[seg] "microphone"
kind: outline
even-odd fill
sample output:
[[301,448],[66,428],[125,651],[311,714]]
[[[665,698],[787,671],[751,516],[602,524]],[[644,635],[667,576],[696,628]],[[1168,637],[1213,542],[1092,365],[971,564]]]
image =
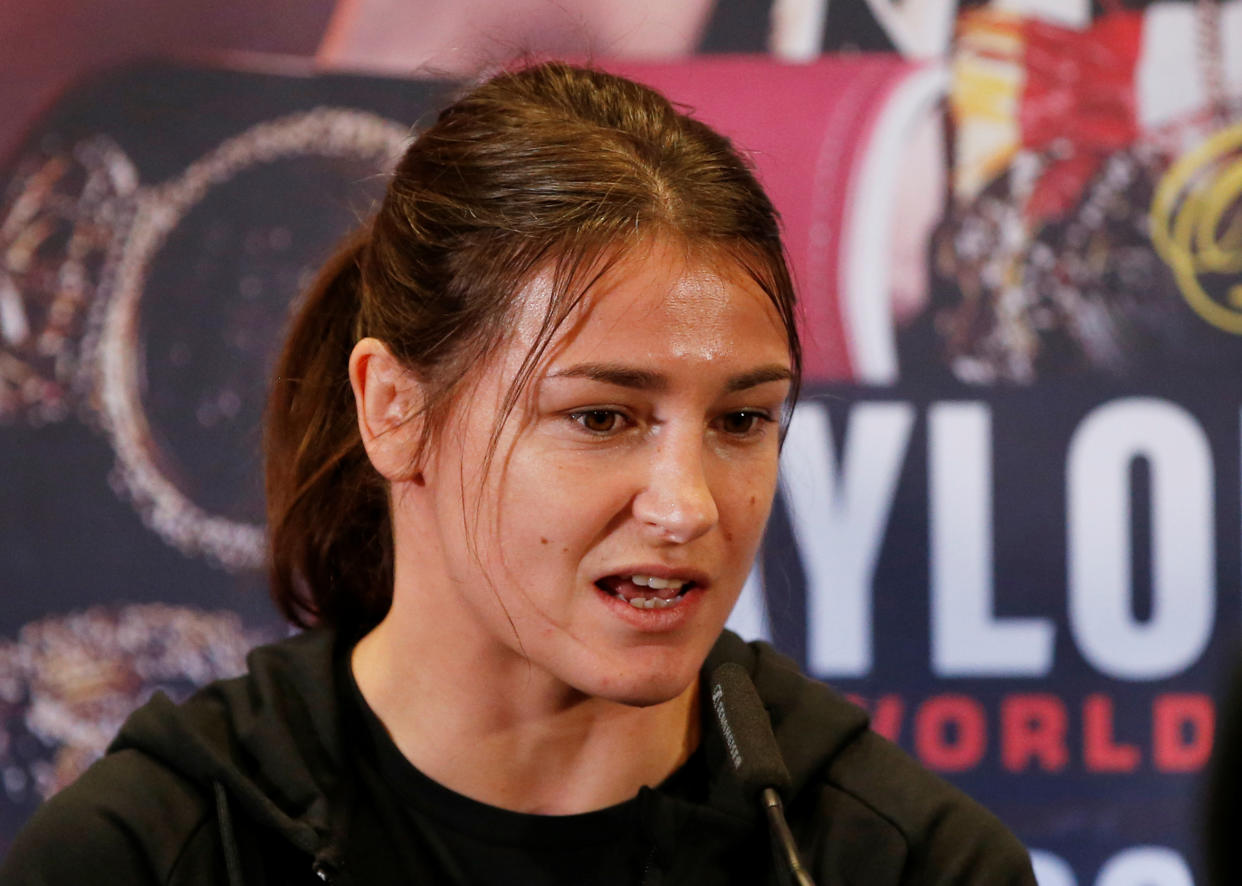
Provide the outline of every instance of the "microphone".
[[814,886],[814,882],[803,866],[784,815],[780,794],[789,791],[791,780],[772,731],[769,717],[747,672],[741,665],[729,661],[713,670],[710,680],[711,703],[733,768],[748,797],[763,806],[767,817],[775,855],[784,859],[783,881],[790,886]]

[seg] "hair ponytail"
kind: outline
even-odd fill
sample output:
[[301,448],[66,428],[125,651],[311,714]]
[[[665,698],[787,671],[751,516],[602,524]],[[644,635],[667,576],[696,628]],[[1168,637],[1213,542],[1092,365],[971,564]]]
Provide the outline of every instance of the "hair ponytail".
[[350,353],[357,339],[361,301],[361,259],[370,234],[366,227],[347,238],[320,272],[295,317],[276,368],[266,421],[265,465],[272,596],[285,617],[304,628],[322,622],[361,631],[379,622],[389,607],[392,578],[392,545],[385,483],[369,462],[360,437],[347,367]]

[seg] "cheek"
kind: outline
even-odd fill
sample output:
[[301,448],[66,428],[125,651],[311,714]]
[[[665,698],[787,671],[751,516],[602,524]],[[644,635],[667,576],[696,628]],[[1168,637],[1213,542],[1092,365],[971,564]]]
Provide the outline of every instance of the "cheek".
[[757,546],[763,533],[772,504],[776,487],[776,470],[765,464],[756,466],[740,476],[732,476],[726,501],[720,503],[722,535],[729,544],[738,546],[740,553]]
[[609,473],[598,469],[586,470],[562,459],[548,458],[533,453],[516,453],[509,461],[500,491],[501,547],[509,557],[520,557],[522,551],[534,551],[537,556],[555,556],[568,553],[582,547],[584,540],[598,534],[600,521],[607,521]]

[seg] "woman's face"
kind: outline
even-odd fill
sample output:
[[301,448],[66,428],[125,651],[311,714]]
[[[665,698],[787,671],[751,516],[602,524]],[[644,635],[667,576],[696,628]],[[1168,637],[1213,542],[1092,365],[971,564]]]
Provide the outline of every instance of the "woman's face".
[[[415,533],[418,562],[409,566],[412,581],[432,608],[451,605],[455,644],[480,662],[512,660],[584,693],[633,704],[655,704],[679,695],[690,684],[733,607],[759,544],[777,481],[779,419],[789,388],[790,358],[786,334],[766,295],[730,260],[688,258],[685,250],[657,243],[620,259],[560,329],[505,426],[489,468],[484,468],[499,406],[538,329],[547,304],[547,279],[539,278],[524,291],[515,336],[484,368],[449,420],[423,473],[417,521],[397,518],[398,582],[403,581],[402,533]],[[396,510],[405,506],[406,495],[393,496]]]

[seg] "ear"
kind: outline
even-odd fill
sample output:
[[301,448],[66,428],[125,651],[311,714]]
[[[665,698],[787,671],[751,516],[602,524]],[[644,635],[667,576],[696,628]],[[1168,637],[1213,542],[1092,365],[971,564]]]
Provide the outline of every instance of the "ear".
[[422,422],[419,416],[423,401],[422,386],[414,374],[396,358],[382,341],[369,337],[361,340],[353,347],[349,362],[349,375],[354,395],[360,434],[369,458],[376,470],[390,482],[422,479],[417,470],[416,453]]

